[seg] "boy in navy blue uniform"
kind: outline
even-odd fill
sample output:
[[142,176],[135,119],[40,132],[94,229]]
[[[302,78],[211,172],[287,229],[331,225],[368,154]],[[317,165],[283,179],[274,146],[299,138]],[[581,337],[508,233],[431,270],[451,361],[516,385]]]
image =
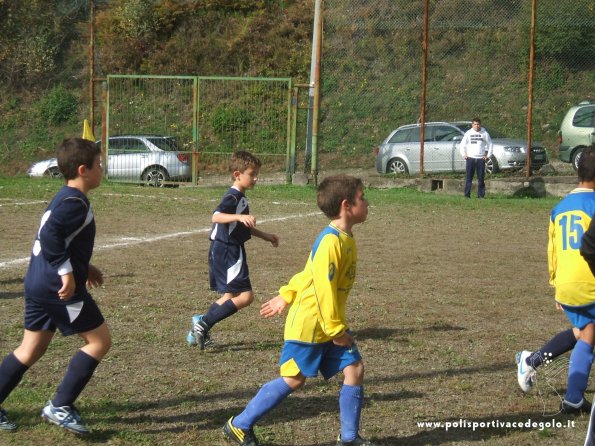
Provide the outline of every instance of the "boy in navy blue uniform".
[[[103,173],[100,158],[100,149],[94,142],[78,138],[64,140],[58,151],[58,166],[66,181],[66,185],[61,188],[50,203],[42,218],[33,248],[29,266],[25,279],[24,335],[20,346],[5,357],[0,365],[0,405],[21,380],[24,374],[46,351],[57,329],[65,336],[78,334],[86,343],[72,358],[53,399],[42,409],[41,416],[46,420],[76,434],[85,434],[89,432],[73,403],[91,378],[96,367],[111,347],[110,331],[99,309],[86,287],[102,286],[104,277],[99,269],[90,264],[96,231],[93,213],[87,193],[100,185]],[[8,419],[6,412],[0,408],[0,430],[13,431],[18,426]]]
[[213,225],[210,237],[211,242],[208,259],[210,283],[211,289],[223,295],[212,304],[206,314],[192,317],[192,330],[188,333],[187,342],[191,345],[198,345],[201,350],[210,342],[209,331],[214,325],[250,305],[254,298],[249,273],[244,243],[254,236],[270,242],[274,247],[278,247],[279,239],[277,235],[261,231],[256,228],[256,219],[249,211],[248,201],[245,195],[246,190],[253,188],[257,181],[261,163],[259,159],[247,151],[237,151],[232,155],[229,168],[234,183],[227,191],[222,200],[213,213],[212,220]]

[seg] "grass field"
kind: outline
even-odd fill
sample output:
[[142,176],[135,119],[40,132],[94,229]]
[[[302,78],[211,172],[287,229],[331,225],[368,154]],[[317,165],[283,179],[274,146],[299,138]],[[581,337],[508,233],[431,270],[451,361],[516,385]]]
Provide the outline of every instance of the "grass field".
[[[394,189],[366,191],[371,206],[368,221],[355,229],[359,253],[357,281],[350,297],[348,316],[366,365],[365,405],[362,418],[362,434],[382,445],[543,445],[582,444],[589,420],[587,416],[571,417],[556,413],[567,382],[564,363],[557,377],[546,370],[538,375],[537,391],[526,397],[516,385],[515,351],[536,348],[568,324],[564,315],[556,310],[547,280],[546,246],[549,211],[558,199],[514,199],[494,197],[480,200]],[[278,375],[277,361],[282,343],[283,317],[267,320],[258,317],[258,307],[305,264],[313,239],[328,222],[316,207],[312,187],[258,186],[247,194],[260,228],[281,235],[281,245],[276,249],[258,238],[246,243],[256,303],[216,327],[212,333],[217,346],[202,353],[184,343],[192,314],[204,311],[217,296],[208,290],[207,249],[211,214],[224,188],[155,189],[106,183],[91,193],[98,229],[93,263],[104,271],[105,286],[92,292],[111,326],[114,346],[77,402],[93,433],[84,441],[40,421],[39,412],[60,381],[70,356],[80,345],[79,339],[57,336],[47,353],[29,372],[3,406],[21,427],[15,434],[0,433],[0,445],[82,444],[137,445],[224,445],[220,429],[227,419],[241,410],[262,384]],[[23,279],[32,242],[45,206],[61,184],[45,179],[10,178],[0,180],[0,357],[17,347],[22,333]],[[342,379],[335,377],[328,382],[315,378],[259,423],[255,431],[265,446],[332,446],[339,431],[337,395]],[[431,423],[459,423],[449,429]],[[540,429],[539,423],[553,423],[561,424]]]

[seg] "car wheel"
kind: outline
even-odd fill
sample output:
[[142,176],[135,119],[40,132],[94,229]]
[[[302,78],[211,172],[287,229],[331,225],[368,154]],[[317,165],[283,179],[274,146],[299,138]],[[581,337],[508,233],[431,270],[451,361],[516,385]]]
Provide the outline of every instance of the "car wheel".
[[485,169],[486,173],[491,174],[498,173],[500,169],[499,168],[498,163],[495,157],[491,156],[493,157],[488,158],[485,163]]
[[160,187],[164,187],[164,182],[169,180],[169,176],[164,168],[159,166],[153,166],[146,169],[142,176],[142,179],[145,184],[149,186]]
[[400,174],[407,174],[409,173],[408,168],[405,162],[400,158],[394,158],[389,161],[387,165],[387,173]]
[[576,150],[575,151],[572,155],[572,164],[575,171],[579,170],[578,169],[578,165],[583,152],[583,148],[580,148]]
[[51,167],[46,171],[46,175],[47,175],[51,178],[59,179],[63,178],[63,176],[59,169],[60,168],[53,166],[55,167]]

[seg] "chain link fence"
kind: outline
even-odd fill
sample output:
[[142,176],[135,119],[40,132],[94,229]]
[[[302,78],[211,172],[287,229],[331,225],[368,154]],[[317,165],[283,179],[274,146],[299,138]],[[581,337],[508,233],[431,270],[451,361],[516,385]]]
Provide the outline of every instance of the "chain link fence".
[[282,178],[288,178],[291,137],[291,80],[287,78],[247,78],[180,76],[110,75],[108,79],[108,97],[106,113],[106,170],[108,179],[162,185],[169,183],[211,181],[223,176],[225,183],[229,182],[227,167],[231,153],[237,150],[249,150],[263,161],[262,176],[276,174]]
[[[322,58],[322,90],[320,136],[321,165],[330,158],[335,165],[341,159],[354,159],[368,167],[374,166],[371,150],[399,126],[419,122],[421,114],[422,78],[422,44],[424,33],[424,3],[405,0],[324,0],[324,34]],[[478,115],[486,127],[506,136],[526,141],[528,132],[529,60],[531,37],[531,1],[483,0],[472,2],[457,0],[431,0],[429,4],[427,45],[426,121],[468,121]],[[557,159],[556,132],[565,113],[570,106],[593,97],[595,49],[595,7],[591,0],[538,0],[536,12],[533,106],[531,128],[533,141],[539,141],[546,149],[551,160]]]

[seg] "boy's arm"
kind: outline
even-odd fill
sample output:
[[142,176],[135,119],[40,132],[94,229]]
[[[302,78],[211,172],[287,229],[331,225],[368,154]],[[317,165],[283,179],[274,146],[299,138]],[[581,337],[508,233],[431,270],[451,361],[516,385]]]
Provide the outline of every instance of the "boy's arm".
[[342,335],[338,337],[333,339],[333,343],[340,346],[345,347],[351,347],[353,343],[353,336],[351,336],[346,330]]
[[59,274],[62,275],[72,271],[72,267],[70,263],[70,255],[67,248],[66,240],[81,227],[87,216],[88,209],[84,202],[79,199],[66,199],[60,205],[55,207],[52,211],[45,214],[38,235],[42,254],[46,261],[58,270]]
[[232,214],[216,212],[212,216],[212,223],[225,224],[236,222],[240,222],[249,228],[254,228],[256,225],[256,220],[254,216],[247,214]]
[[251,226],[250,231],[253,236],[254,236],[270,242],[274,247],[278,247],[279,243],[279,237],[275,234],[264,232],[257,229]]
[[582,238],[580,252],[583,257],[589,266],[593,275],[595,276],[595,217],[591,221],[589,226]]
[[72,298],[75,292],[76,288],[76,284],[73,272],[68,273],[60,276],[62,281],[62,286],[60,290],[58,290],[58,295],[61,300],[68,300]]
[[260,311],[260,315],[266,318],[274,316],[283,312],[288,305],[288,303],[279,295],[266,302],[262,305]]
[[93,265],[89,264],[87,283],[87,286],[90,288],[98,287],[103,285],[104,281],[102,272],[98,268]]
[[49,264],[56,268],[62,282],[62,287],[57,291],[58,297],[62,300],[68,300],[72,298],[76,291],[76,283],[66,241],[74,233],[81,228],[87,217],[88,213],[88,207],[80,198],[68,198],[44,216],[39,232],[39,245],[41,248],[41,254]]
[[308,272],[304,270],[299,273],[295,274],[290,280],[288,284],[281,287],[279,291],[279,297],[284,300],[287,305],[291,305],[295,299],[299,290],[302,290],[306,281],[310,284],[311,279]]
[[555,225],[554,221],[550,218],[549,228],[548,233],[548,245],[547,249],[548,263],[549,285],[554,286],[556,269],[557,267],[556,254],[555,245],[556,247],[556,242]]
[[339,273],[341,262],[341,252],[340,243],[337,237],[330,235],[326,235],[322,240],[317,249],[311,264],[311,272],[315,295],[318,302],[318,315],[322,329],[326,335],[334,339],[342,338],[348,328],[346,322],[341,317],[339,309],[338,296],[338,287]]

